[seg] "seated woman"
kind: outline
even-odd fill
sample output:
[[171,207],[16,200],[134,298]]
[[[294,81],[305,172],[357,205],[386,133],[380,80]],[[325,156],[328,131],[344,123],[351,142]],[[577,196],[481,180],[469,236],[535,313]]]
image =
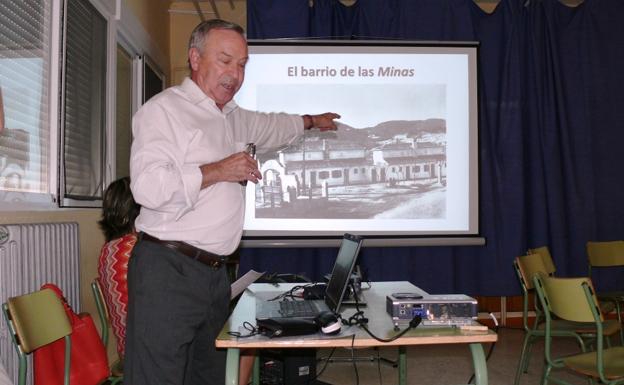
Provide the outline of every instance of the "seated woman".
[[104,193],[102,219],[98,222],[105,235],[106,242],[103,246],[98,260],[98,275],[104,298],[109,311],[109,316],[114,335],[117,341],[117,349],[120,360],[123,360],[125,341],[126,320],[128,299],[127,276],[128,262],[133,248],[137,240],[137,235],[134,228],[134,221],[139,213],[140,207],[134,200],[130,188],[130,179],[126,176],[111,183]]

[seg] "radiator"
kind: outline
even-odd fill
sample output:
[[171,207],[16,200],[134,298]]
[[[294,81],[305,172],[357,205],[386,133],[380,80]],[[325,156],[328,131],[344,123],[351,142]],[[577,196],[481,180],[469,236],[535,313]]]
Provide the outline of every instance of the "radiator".
[[[80,279],[79,260],[80,255],[79,246],[78,223],[42,223],[33,224],[0,225],[0,302],[5,302],[10,297],[21,295],[38,290],[42,284],[49,282],[54,283],[62,289],[68,301],[75,311],[79,312]],[[17,384],[18,370],[18,363],[17,356],[3,316],[0,327],[0,360],[15,384]],[[29,357],[28,384],[32,384],[32,359]]]

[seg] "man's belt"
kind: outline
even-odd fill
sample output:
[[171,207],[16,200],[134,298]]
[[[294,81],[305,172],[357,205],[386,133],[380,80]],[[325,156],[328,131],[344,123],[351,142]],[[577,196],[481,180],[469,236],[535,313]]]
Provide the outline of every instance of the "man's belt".
[[184,242],[179,241],[161,240],[142,231],[141,235],[141,239],[144,240],[161,245],[189,257],[211,267],[214,269],[218,269],[225,264],[225,257],[200,249]]

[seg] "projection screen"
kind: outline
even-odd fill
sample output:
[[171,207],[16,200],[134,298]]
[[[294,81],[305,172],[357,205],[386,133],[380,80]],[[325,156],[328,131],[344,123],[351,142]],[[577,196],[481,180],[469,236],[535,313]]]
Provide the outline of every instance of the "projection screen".
[[477,65],[478,43],[472,42],[446,44],[434,42],[280,40],[276,41],[250,41],[245,81],[235,99],[241,107],[257,111],[315,114],[331,111],[341,115],[336,132],[306,131],[304,135],[285,147],[258,150],[257,158],[263,178],[257,185],[249,183],[246,189],[246,210],[242,247],[315,246],[334,246],[346,231],[365,236],[367,246],[385,246],[453,244],[483,244],[484,240],[479,236],[478,187],[478,92]]

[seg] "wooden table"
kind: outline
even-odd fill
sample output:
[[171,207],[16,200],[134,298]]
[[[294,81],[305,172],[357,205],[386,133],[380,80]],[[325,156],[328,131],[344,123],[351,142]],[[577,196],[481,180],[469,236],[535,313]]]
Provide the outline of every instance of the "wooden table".
[[[479,385],[487,385],[488,381],[486,362],[482,343],[494,343],[497,339],[497,334],[490,330],[480,331],[468,331],[453,327],[418,327],[409,331],[403,336],[391,342],[386,343],[378,341],[370,336],[363,330],[357,327],[352,327],[345,331],[341,332],[344,336],[329,338],[320,334],[281,338],[254,337],[250,339],[233,337],[227,334],[228,331],[241,331],[242,324],[246,321],[255,325],[255,299],[267,299],[278,293],[286,291],[295,284],[281,284],[277,287],[271,284],[252,284],[243,294],[216,341],[217,348],[227,348],[226,385],[237,385],[240,349],[251,348],[277,348],[281,349],[296,348],[335,348],[397,346],[399,351],[399,385],[405,385],[407,376],[406,361],[406,346],[438,344],[467,344],[471,352],[475,374],[475,383]],[[368,306],[361,308],[369,320],[368,329],[376,336],[387,339],[396,334],[392,320],[386,311],[386,295],[397,292],[410,292],[425,293],[409,282],[401,281],[399,282],[374,282],[369,289],[363,292]],[[346,319],[356,311],[352,308],[343,309],[342,316]],[[257,375],[259,365],[256,359],[255,371]]]

